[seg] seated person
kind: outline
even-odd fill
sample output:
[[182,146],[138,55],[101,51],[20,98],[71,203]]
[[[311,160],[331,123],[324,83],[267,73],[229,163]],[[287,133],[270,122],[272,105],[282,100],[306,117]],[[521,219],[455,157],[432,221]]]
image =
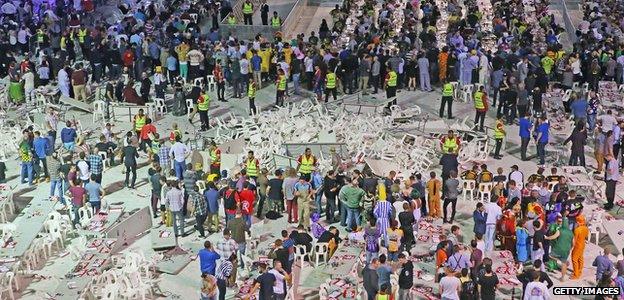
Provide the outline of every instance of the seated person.
[[333,226],[330,226],[329,229],[322,234],[317,241],[317,243],[328,243],[329,251],[329,257],[331,257],[337,248],[338,244],[343,240],[339,237],[339,233],[337,228]]
[[297,228],[297,230],[293,230],[289,235],[290,239],[294,241],[295,245],[302,245],[306,247],[306,251],[309,253],[311,251],[312,247],[312,240],[313,242],[312,236],[306,232],[305,228],[303,224],[299,224]]

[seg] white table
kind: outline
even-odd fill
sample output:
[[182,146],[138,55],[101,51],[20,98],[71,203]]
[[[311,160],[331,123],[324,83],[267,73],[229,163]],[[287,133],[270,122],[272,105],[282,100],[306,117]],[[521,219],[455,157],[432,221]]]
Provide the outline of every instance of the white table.
[[56,201],[52,201],[47,199],[35,198],[26,206],[18,216],[13,223],[17,226],[18,230],[14,234],[13,238],[16,243],[13,248],[0,248],[0,257],[20,257],[25,253],[39,233],[43,230],[44,223],[47,219],[50,212],[53,211]]

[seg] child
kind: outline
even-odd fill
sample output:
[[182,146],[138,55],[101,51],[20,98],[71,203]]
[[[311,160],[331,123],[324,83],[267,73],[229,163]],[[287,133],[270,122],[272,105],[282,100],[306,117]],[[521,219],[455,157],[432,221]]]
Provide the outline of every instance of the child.
[[200,276],[202,277],[201,299],[202,300],[216,300],[216,278],[210,274],[204,273]]

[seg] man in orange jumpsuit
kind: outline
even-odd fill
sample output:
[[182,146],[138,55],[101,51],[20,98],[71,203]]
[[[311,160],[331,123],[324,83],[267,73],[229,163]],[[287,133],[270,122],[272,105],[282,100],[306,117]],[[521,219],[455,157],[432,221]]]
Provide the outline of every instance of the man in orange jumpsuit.
[[574,231],[574,239],[573,246],[571,254],[572,265],[573,269],[573,276],[569,279],[580,279],[584,265],[583,256],[587,238],[589,234],[589,231],[586,225],[585,217],[582,214],[577,216],[576,221],[577,223],[577,227]]

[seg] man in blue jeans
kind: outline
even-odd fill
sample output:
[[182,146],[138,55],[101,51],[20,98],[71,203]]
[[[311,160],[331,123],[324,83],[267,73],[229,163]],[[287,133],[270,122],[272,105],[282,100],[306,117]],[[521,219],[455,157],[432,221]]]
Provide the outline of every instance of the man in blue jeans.
[[33,157],[32,153],[31,148],[26,137],[20,142],[19,148],[19,154],[21,161],[21,183],[25,183],[24,181],[27,177],[29,185],[33,185]]
[[339,194],[339,198],[343,203],[346,208],[347,217],[346,222],[346,230],[349,231],[356,226],[360,226],[360,208],[363,198],[365,194],[364,190],[359,187],[357,179],[353,179],[350,184],[341,189]]
[[185,220],[183,216],[184,193],[180,187],[180,182],[176,181],[172,184],[171,189],[166,195],[166,200],[172,213],[173,221],[173,225],[174,233],[176,237],[184,235],[184,226]]
[[312,178],[311,182],[313,190],[316,191],[315,196],[314,194],[315,200],[316,211],[320,216],[322,213],[322,207],[323,185],[323,178],[321,174],[318,170],[319,169],[315,169],[312,174]]
[[183,174],[186,168],[184,167],[186,166],[185,161],[186,157],[190,154],[190,151],[186,145],[182,143],[180,137],[176,136],[175,138],[176,142],[171,147],[168,155],[174,159],[174,168],[176,175],[180,181],[183,179]]
[[540,165],[545,165],[545,148],[548,143],[549,139],[549,124],[545,116],[542,116],[539,121],[539,124],[536,130],[537,153],[540,160]]

